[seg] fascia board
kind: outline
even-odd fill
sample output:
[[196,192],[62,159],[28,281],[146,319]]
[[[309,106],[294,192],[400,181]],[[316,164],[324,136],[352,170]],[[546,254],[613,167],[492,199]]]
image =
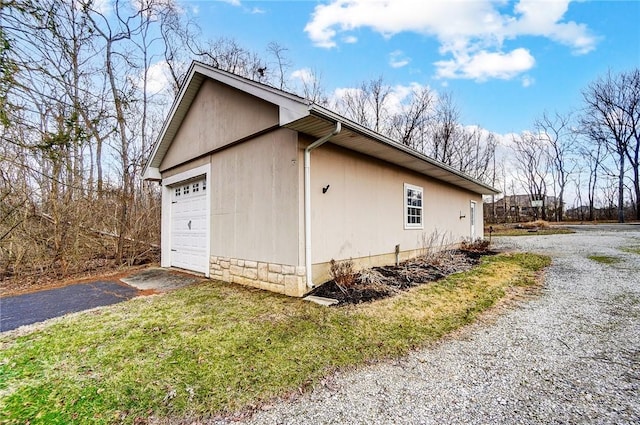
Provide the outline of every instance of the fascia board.
[[331,121],[340,121],[344,127],[348,128],[352,131],[359,133],[366,137],[388,146],[392,148],[403,152],[442,170],[465,180],[484,189],[491,194],[498,194],[500,191],[490,186],[459,171],[452,167],[418,152],[391,139],[362,126],[331,111],[318,105],[312,104],[309,108],[311,114],[318,116]]
[[195,63],[192,63],[185,78],[185,82],[182,86],[171,107],[170,111],[165,120],[151,154],[143,170],[143,177],[148,174],[146,170],[152,167],[158,168],[164,156],[164,152],[161,158],[157,157],[161,147],[164,148],[166,143],[169,143],[165,136],[169,128],[172,124],[176,113],[182,104],[185,95],[194,81],[194,76],[196,72]]

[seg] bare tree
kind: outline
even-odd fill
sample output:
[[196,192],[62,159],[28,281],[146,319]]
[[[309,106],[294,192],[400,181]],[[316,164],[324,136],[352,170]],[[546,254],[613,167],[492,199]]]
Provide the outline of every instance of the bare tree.
[[634,207],[637,220],[640,220],[640,69],[637,68],[623,75],[623,84],[627,85],[629,93],[627,106],[625,110],[632,136],[629,147],[626,152],[629,161],[631,166],[633,178],[633,192],[635,196]]
[[595,143],[591,144],[592,138],[585,138],[585,140],[578,149],[578,153],[580,157],[586,165],[588,170],[587,187],[588,211],[588,220],[592,221],[596,219],[595,212],[596,194],[600,176],[607,158],[607,154],[606,147],[603,140],[594,140]]
[[435,116],[431,123],[431,131],[432,139],[430,153],[435,159],[448,164],[452,162],[451,157],[457,146],[456,139],[458,136],[460,125],[459,119],[460,115],[459,111],[450,93],[445,93],[439,96],[435,111]]
[[564,194],[571,174],[574,170],[575,166],[570,164],[569,159],[575,148],[576,144],[576,134],[571,127],[571,115],[563,115],[556,112],[553,116],[545,112],[541,117],[537,119],[534,125],[535,130],[542,143],[547,145],[547,151],[551,168],[551,172],[554,182],[554,194],[557,194],[555,209],[556,221],[562,221],[564,212]]
[[497,141],[495,135],[477,126],[463,126],[460,122],[460,113],[450,93],[444,93],[438,97],[434,109],[434,114],[428,122],[428,139],[423,148],[424,153],[473,177],[483,180],[490,180],[492,169],[495,165],[495,153]]
[[409,102],[404,106],[403,110],[393,115],[391,119],[390,128],[389,132],[392,138],[407,146],[420,150],[425,145],[425,140],[428,136],[428,130],[427,126],[431,117],[432,111],[435,101],[435,97],[432,91],[427,87],[417,87],[412,90],[411,96]]
[[[293,63],[286,57],[288,49],[282,45],[276,42],[270,42],[267,46],[267,52],[274,58],[275,62],[274,66],[276,77],[277,87],[281,90],[286,89],[287,72]],[[269,69],[262,71],[263,73]]]
[[542,210],[542,219],[546,221],[546,217],[547,180],[549,172],[549,162],[545,147],[538,137],[532,133],[528,132],[524,132],[519,136],[513,136],[513,146],[514,158],[517,166],[516,177],[527,191],[532,201],[539,200],[543,201]]
[[377,132],[381,132],[385,131],[385,124],[388,109],[387,104],[387,100],[391,90],[390,86],[384,83],[383,77],[379,76],[378,78],[370,81],[366,87],[369,94],[369,101],[373,114],[373,130]]
[[427,87],[415,86],[394,114],[389,115],[392,88],[385,84],[381,76],[376,79],[361,83],[359,87],[345,90],[337,100],[334,106],[340,113],[364,126],[381,133],[431,157],[479,179],[489,180],[495,155],[496,139],[494,135],[475,126],[462,126],[459,121],[459,113],[450,93],[438,97]]
[[391,92],[391,87],[385,83],[383,77],[379,76],[378,78],[363,82],[356,88],[346,90],[339,99],[337,99],[334,105],[335,109],[348,118],[366,127],[383,134],[387,132],[388,126],[388,97]]
[[162,11],[159,21],[160,26],[159,31],[162,38],[163,52],[164,62],[171,78],[172,87],[174,96],[177,95],[184,78],[193,54],[192,47],[193,42],[201,37],[201,32],[199,26],[184,13],[181,13],[177,6],[172,2],[167,2]]
[[372,113],[370,106],[366,89],[366,84],[362,83],[361,87],[345,90],[335,103],[333,107],[343,115],[367,128],[371,128],[371,123],[370,116]]
[[192,54],[205,63],[225,71],[253,80],[269,83],[266,72],[266,61],[256,53],[243,47],[234,39],[222,37],[212,41],[210,40],[202,44],[195,40],[189,40],[189,47]]
[[157,36],[159,21],[167,16],[172,0],[115,1],[108,3],[108,17],[91,0],[20,0],[1,3],[2,39],[11,44],[2,43],[2,67],[9,66],[11,71],[3,80],[2,97],[6,100],[2,125],[1,183],[0,194],[13,207],[5,209],[7,220],[0,219],[0,251],[4,270],[17,270],[27,263],[30,268],[65,274],[70,270],[86,267],[94,257],[117,259],[120,264],[131,251],[134,258],[141,258],[130,242],[137,225],[146,229],[150,240],[158,236],[155,224],[143,226],[157,201],[152,190],[145,194],[149,203],[143,208],[135,207],[146,200],[144,194],[134,188],[142,158],[154,137],[152,102],[146,85],[154,58],[150,52],[153,44],[163,40]]
[[301,87],[299,91],[304,98],[318,105],[327,105],[329,101],[322,83],[322,74],[314,69],[305,69],[299,76]]
[[[586,128],[591,139],[597,143],[604,141],[609,151],[614,154],[618,165],[618,196],[617,209],[619,222],[624,222],[624,184],[627,159],[631,164],[636,195],[636,200],[640,195],[640,185],[638,167],[638,158],[640,139],[638,139],[638,125],[640,113],[640,70],[636,69],[630,72],[615,74],[609,73],[593,82],[583,91],[583,96],[585,107],[582,118],[582,124]],[[640,205],[636,204],[636,213],[640,214]]]

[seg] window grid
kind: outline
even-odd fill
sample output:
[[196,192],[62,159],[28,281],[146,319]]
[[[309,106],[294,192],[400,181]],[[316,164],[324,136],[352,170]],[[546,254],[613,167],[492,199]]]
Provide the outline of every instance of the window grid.
[[178,197],[183,197],[191,195],[198,195],[206,190],[206,180],[202,180],[196,182],[184,183],[179,186],[173,187],[173,195],[176,199]]
[[407,184],[405,184],[405,228],[423,228],[423,223],[422,219],[423,211],[423,188]]

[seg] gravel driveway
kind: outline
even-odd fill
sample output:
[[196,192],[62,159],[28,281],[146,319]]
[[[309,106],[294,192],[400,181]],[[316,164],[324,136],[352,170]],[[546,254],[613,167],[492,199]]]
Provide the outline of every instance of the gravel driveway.
[[[640,226],[629,226],[627,230],[618,228],[584,231],[569,235],[496,238],[497,245],[544,253],[553,256],[553,263],[547,272],[545,289],[540,296],[506,312],[491,323],[478,323],[467,328],[460,335],[392,362],[387,362],[338,375],[328,383],[292,402],[280,402],[254,415],[248,423],[259,424],[451,424],[455,423],[474,424],[627,424],[640,422],[640,255],[621,251],[620,247],[632,245],[640,247]],[[611,265],[600,264],[587,258],[591,253],[620,257],[621,262]]]

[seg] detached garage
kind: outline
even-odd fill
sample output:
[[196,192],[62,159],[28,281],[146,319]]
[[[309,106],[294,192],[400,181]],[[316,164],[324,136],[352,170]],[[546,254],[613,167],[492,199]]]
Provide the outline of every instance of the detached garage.
[[192,270],[220,280],[248,285],[299,297],[327,279],[329,260],[351,259],[361,267],[394,263],[398,246],[401,260],[420,254],[426,239],[433,233],[444,234],[452,244],[482,236],[482,195],[498,192],[489,186],[295,95],[198,63],[193,63],[144,170],[144,179],[161,181],[162,187],[162,266]]

